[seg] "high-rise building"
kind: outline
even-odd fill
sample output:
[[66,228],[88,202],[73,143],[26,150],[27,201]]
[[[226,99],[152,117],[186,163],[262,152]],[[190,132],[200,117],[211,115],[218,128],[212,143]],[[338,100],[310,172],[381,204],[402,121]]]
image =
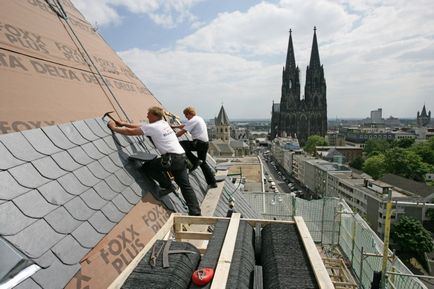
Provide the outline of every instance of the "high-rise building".
[[292,31],[290,30],[289,40],[285,67],[283,68],[281,98],[280,104],[273,103],[272,109],[271,132],[271,140],[278,136],[288,136],[297,137],[301,146],[305,143],[308,137],[312,135],[318,135],[325,136],[327,129],[327,115],[326,84],[323,66],[320,61],[315,26],[310,61],[306,71],[306,80],[304,94],[304,98],[300,100],[300,82],[299,77],[300,71],[295,61],[295,57],[292,40]]

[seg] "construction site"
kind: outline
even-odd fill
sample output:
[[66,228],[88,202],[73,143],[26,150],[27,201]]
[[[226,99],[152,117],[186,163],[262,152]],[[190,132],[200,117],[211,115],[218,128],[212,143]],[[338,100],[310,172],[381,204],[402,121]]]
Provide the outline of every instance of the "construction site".
[[[106,43],[69,0],[43,1],[0,1],[0,284],[0,288],[36,289],[41,288],[93,289],[106,288],[310,288],[326,289],[385,288],[415,289],[429,288],[401,262],[360,216],[352,211],[345,201],[333,197],[308,201],[286,193],[265,192],[261,186],[250,185],[248,192],[241,190],[231,179],[241,169],[230,165],[219,165],[210,157],[206,158],[219,180],[216,188],[208,188],[203,172],[198,169],[189,174],[189,180],[200,203],[202,216],[188,216],[185,200],[179,191],[160,197],[158,185],[143,173],[142,165],[147,161],[131,158],[136,154],[160,155],[149,138],[116,134],[108,128],[104,113],[112,111],[113,117],[134,123],[144,120],[147,109],[153,106],[165,107]],[[263,182],[263,169],[260,165],[250,170],[258,173],[253,182]],[[164,117],[171,123],[180,123],[180,118],[168,111]]]

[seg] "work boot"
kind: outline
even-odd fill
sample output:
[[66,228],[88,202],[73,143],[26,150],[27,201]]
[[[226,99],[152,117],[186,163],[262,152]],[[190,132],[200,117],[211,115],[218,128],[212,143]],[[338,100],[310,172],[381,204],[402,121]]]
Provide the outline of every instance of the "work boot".
[[197,160],[197,162],[193,164],[193,165],[189,170],[190,173],[193,171],[202,164],[202,160]]

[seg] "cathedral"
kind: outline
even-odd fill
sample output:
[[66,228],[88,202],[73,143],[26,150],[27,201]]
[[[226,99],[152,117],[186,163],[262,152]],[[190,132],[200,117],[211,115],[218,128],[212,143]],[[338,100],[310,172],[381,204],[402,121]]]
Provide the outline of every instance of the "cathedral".
[[281,99],[280,103],[273,103],[272,108],[271,131],[271,138],[289,136],[298,138],[300,145],[304,145],[308,137],[312,135],[318,135],[325,136],[327,129],[327,115],[326,84],[323,66],[320,61],[315,26],[314,31],[310,60],[306,70],[306,79],[304,91],[304,98],[300,100],[300,71],[295,61],[295,55],[292,40],[292,31],[290,30],[286,62],[282,75]]

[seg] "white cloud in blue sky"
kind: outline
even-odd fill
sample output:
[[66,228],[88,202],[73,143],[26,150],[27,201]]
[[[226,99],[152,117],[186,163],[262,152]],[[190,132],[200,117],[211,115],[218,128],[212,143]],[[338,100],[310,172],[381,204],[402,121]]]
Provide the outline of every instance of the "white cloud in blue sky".
[[314,26],[318,27],[317,34],[321,61],[324,66],[327,85],[328,117],[367,117],[370,111],[382,107],[384,116],[414,117],[425,103],[428,110],[434,110],[434,2],[427,0],[404,1],[348,0],[327,1],[323,0],[242,1],[226,0],[213,1],[199,0],[169,0],[163,1],[123,0],[100,0],[96,1],[72,0],[76,6],[92,24],[98,22],[99,32],[142,80],[167,109],[179,114],[186,105],[194,105],[205,118],[215,117],[222,102],[230,118],[269,118],[272,101],[280,102],[281,77],[282,67],[285,62],[289,28],[292,28],[296,60],[301,72],[301,81],[304,86],[305,71],[309,60]]

